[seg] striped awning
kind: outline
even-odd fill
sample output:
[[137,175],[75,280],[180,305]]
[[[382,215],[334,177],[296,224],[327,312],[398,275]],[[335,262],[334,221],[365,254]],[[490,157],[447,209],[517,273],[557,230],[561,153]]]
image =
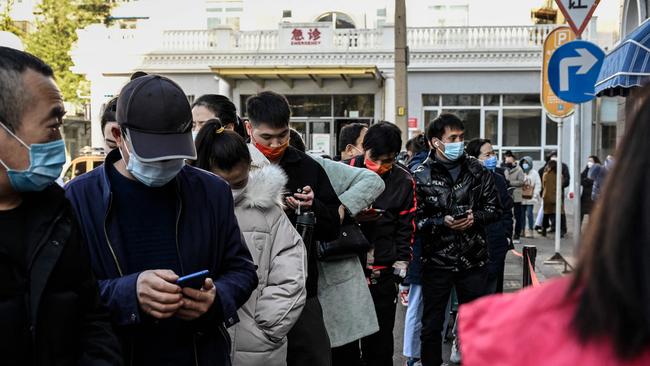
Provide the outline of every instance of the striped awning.
[[646,20],[615,47],[606,57],[603,63],[595,88],[596,94],[600,96],[626,96],[629,92],[629,88],[640,86],[650,81],[650,22]]

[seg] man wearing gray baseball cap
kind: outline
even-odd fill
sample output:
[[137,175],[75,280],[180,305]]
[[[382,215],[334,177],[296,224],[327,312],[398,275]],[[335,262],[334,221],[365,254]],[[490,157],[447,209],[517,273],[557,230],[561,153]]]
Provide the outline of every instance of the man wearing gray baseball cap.
[[[234,215],[233,201],[229,186],[220,178],[185,164],[185,159],[196,159],[196,152],[191,135],[192,117],[190,105],[182,89],[170,79],[156,75],[145,75],[132,80],[121,91],[117,103],[116,118],[119,125],[110,131],[119,147],[108,154],[104,165],[72,181],[66,188],[66,193],[82,223],[83,233],[90,249],[92,265],[99,282],[102,300],[111,310],[113,323],[122,342],[126,360],[132,360],[132,365],[229,365],[229,341],[225,328],[238,322],[236,310],[248,299],[257,284],[257,277],[251,256],[244,243]],[[195,284],[182,277],[197,274]]]

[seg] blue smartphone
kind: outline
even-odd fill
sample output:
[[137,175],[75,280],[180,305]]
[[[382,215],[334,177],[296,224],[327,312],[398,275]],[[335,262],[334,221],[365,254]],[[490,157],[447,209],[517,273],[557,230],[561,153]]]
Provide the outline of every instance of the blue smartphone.
[[179,278],[175,283],[182,288],[189,287],[195,289],[200,289],[204,286],[205,279],[209,277],[209,270],[205,270],[197,272]]

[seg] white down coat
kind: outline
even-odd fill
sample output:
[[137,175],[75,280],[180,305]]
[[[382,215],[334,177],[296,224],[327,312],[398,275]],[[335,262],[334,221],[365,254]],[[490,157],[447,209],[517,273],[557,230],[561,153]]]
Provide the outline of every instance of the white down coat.
[[283,191],[287,178],[281,168],[269,165],[251,171],[247,186],[242,191],[233,191],[235,206],[235,212],[240,228],[257,268],[259,284],[247,302],[238,312],[240,322],[229,330],[231,336],[233,353],[232,358],[233,366],[286,366],[287,339],[286,335],[298,319],[306,300],[306,291],[305,287],[307,272],[306,250],[301,238],[285,214],[282,208]]

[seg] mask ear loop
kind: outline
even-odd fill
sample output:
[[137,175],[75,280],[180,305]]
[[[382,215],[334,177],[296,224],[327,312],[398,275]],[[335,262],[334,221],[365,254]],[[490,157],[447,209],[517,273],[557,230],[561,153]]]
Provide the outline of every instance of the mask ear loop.
[[[5,122],[0,122],[0,126],[11,136],[17,140],[22,145],[29,150],[31,150],[31,148],[23,141],[12,132],[4,123]],[[0,159],[0,164],[4,167],[6,171],[10,170],[8,166],[1,160]]]

